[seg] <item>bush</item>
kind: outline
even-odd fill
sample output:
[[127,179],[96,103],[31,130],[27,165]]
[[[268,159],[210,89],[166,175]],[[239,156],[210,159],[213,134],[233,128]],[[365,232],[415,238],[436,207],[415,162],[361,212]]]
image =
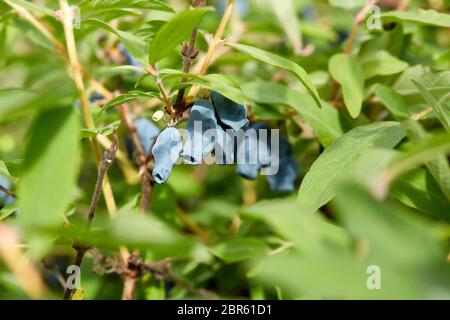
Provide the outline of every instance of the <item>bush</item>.
[[449,239],[450,205],[450,108],[449,1],[306,1],[286,0],[172,1],[73,0],[45,1],[5,0],[0,5],[0,293],[0,299],[169,299],[194,298],[293,299],[450,299]]

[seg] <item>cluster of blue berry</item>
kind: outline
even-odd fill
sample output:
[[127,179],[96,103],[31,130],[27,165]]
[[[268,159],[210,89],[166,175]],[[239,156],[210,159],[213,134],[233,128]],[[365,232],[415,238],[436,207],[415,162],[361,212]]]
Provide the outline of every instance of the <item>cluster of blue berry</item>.
[[[237,164],[236,172],[243,177],[254,180],[262,169],[274,165],[279,169],[274,174],[266,175],[272,191],[283,192],[290,192],[294,190],[294,185],[297,174],[297,163],[287,139],[281,136],[277,142],[279,145],[277,157],[270,157],[271,147],[270,139],[261,139],[259,132],[263,128],[270,134],[269,128],[263,123],[248,123],[246,106],[236,103],[216,92],[211,92],[210,100],[197,100],[192,107],[186,128],[186,138],[184,144],[181,132],[174,127],[169,126],[161,131],[156,125],[144,117],[137,118],[134,123],[147,156],[152,153],[154,160],[154,165],[152,174],[155,182],[161,184],[167,181],[174,166],[177,161],[192,165],[198,165],[210,154],[215,154],[216,164]],[[249,130],[253,130],[257,133],[252,135],[244,134],[244,140],[235,141],[236,135],[232,134],[240,129],[245,133]],[[257,153],[256,162],[241,161],[249,158]],[[207,132],[214,132],[213,137]]]

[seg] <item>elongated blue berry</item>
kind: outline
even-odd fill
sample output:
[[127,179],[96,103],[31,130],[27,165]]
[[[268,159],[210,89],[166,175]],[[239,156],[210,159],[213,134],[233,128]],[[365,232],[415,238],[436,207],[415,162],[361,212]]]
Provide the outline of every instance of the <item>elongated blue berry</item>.
[[149,155],[151,147],[153,144],[160,131],[158,127],[145,117],[140,117],[136,119],[135,118],[134,122],[137,132],[146,155]]
[[183,161],[188,164],[199,164],[203,159],[207,155],[213,151],[217,139],[216,134],[217,122],[214,111],[213,105],[207,100],[197,100],[191,110],[186,129],[187,131],[186,141],[182,153]]
[[134,56],[130,54],[123,44],[119,44],[118,47],[119,50],[123,55],[127,64],[130,65],[138,67],[142,67],[142,63],[137,60]]
[[269,183],[270,187],[272,191],[281,192],[290,192],[294,191],[295,187],[295,182],[297,175],[297,163],[289,143],[287,139],[283,137],[280,137],[279,146],[279,155],[278,172],[273,175],[267,175],[267,179]]
[[[236,172],[240,175],[248,179],[255,180],[261,168],[269,164],[270,160],[270,142],[269,138],[270,136],[269,131],[265,125],[259,123],[250,126],[245,130],[245,134],[239,143],[237,151],[237,158],[236,160],[237,164]],[[264,130],[264,134],[262,134],[260,130]]]
[[[223,129],[219,124],[217,127],[217,142],[215,146],[214,151],[216,163],[222,165],[229,164],[233,164],[235,160],[236,156],[237,149],[234,144],[234,138],[235,130],[230,129]],[[231,130],[231,134],[230,131]]]
[[236,130],[245,127],[249,122],[247,118],[246,106],[238,104],[234,102],[222,95],[216,92],[212,91],[211,94],[211,99],[217,114],[218,120],[226,126]]
[[156,182],[159,184],[166,182],[169,177],[174,165],[178,159],[183,148],[181,135],[177,129],[172,127],[167,127],[160,133],[152,149],[152,153],[154,157],[154,168],[152,174]]

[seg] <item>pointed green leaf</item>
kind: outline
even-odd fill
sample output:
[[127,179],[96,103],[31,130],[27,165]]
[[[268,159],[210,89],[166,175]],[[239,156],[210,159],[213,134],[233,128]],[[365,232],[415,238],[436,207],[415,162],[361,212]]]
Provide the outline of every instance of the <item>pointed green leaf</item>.
[[321,107],[321,103],[319,95],[311,80],[308,75],[304,69],[294,62],[285,58],[263,50],[253,47],[241,44],[229,44],[227,45],[239,51],[249,55],[259,60],[264,62],[289,71],[295,74],[310,93],[313,97],[319,107]]
[[20,219],[27,225],[54,226],[62,222],[62,217],[73,197],[76,185],[76,180],[80,153],[79,142],[80,123],[78,114],[74,107],[53,109],[41,114],[35,121],[29,132],[29,137],[24,162],[24,171],[20,179],[18,194],[20,215]]
[[361,57],[360,61],[363,71],[365,79],[369,79],[378,76],[387,76],[397,74],[403,71],[408,67],[408,63],[405,62],[393,56],[389,52],[382,50],[371,52]]
[[360,64],[353,58],[344,54],[336,54],[329,60],[329,70],[332,77],[341,85],[343,94],[344,102],[349,113],[353,118],[357,118],[361,111],[364,95],[364,75]]
[[268,247],[261,239],[255,238],[237,238],[219,244],[215,246],[211,249],[211,253],[227,263],[233,263],[245,260],[256,258],[267,255],[269,251]]
[[446,130],[450,133],[450,109],[445,105],[437,101],[435,97],[421,84],[414,80],[411,80],[415,85],[418,89],[426,101],[436,114],[437,114],[438,118]]
[[404,173],[418,166],[434,160],[443,154],[447,154],[450,153],[450,134],[437,135],[429,136],[418,143],[414,143],[409,150],[401,153],[393,159],[383,175],[382,179],[388,182],[392,181]]
[[176,47],[180,45],[183,40],[187,40],[193,29],[197,27],[207,12],[208,12],[212,9],[206,7],[202,8],[199,8],[187,10],[177,14],[164,24],[164,26],[157,32],[152,41],[149,48],[149,63],[153,65],[164,57],[172,52]]
[[288,105],[298,112],[305,122],[312,127],[322,145],[326,147],[329,145],[344,133],[345,129],[343,125],[345,121],[344,117],[335,109],[326,104],[322,103],[322,109],[317,108],[314,100],[308,95],[280,84],[258,81],[242,85],[242,89],[248,98],[258,103],[271,104],[279,104]]
[[382,14],[382,19],[388,21],[392,21],[409,22],[440,27],[450,28],[450,15],[445,13],[439,13],[434,10],[426,10],[420,9],[417,11],[393,11]]
[[337,186],[343,181],[353,180],[351,173],[355,164],[355,160],[366,150],[377,147],[384,148],[392,148],[404,138],[405,134],[404,130],[398,122],[378,122],[368,125],[358,127],[350,131],[338,139],[329,147],[324,152],[314,163],[304,178],[299,191],[299,200],[306,205],[310,206],[315,210],[325,204],[335,196]]
[[378,84],[374,90],[376,95],[397,120],[403,120],[409,118],[410,115],[408,111],[408,108],[402,96],[392,89],[384,85]]
[[[436,181],[439,185],[442,191],[446,196],[449,202],[450,200],[450,170],[449,163],[445,154],[441,154],[434,159],[426,163],[428,169]],[[420,143],[429,138],[429,133],[417,122],[409,120],[404,122],[403,125],[407,130],[410,140],[414,143]]]
[[118,36],[123,44],[129,52],[133,57],[144,65],[148,65],[147,59],[148,45],[140,38],[131,33],[113,28],[107,23],[98,19],[93,18],[87,20],[82,23],[87,24],[95,25],[96,27],[104,29]]

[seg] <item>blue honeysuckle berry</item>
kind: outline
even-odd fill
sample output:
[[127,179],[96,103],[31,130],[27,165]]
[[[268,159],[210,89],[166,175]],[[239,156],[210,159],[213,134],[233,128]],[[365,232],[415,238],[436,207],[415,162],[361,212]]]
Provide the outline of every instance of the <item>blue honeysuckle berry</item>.
[[182,155],[183,161],[188,164],[199,164],[205,156],[212,152],[216,144],[217,137],[213,137],[204,133],[216,133],[217,126],[217,122],[214,111],[214,108],[210,101],[206,100],[198,100],[191,109],[189,118],[186,129],[187,131],[186,142],[183,148]]
[[350,33],[346,30],[339,30],[337,31],[338,35],[338,38],[336,42],[337,45],[341,45],[346,42],[349,37],[350,37]]
[[[235,10],[238,15],[242,18],[244,18],[248,15],[249,11],[249,5],[250,5],[248,0],[237,0]],[[227,1],[225,0],[220,0],[216,6],[217,6],[218,11],[222,16],[224,12],[226,7]]]
[[104,99],[104,96],[99,93],[95,91],[95,92],[92,93],[89,98],[89,102],[92,103],[93,103],[100,100]]
[[165,183],[169,177],[174,165],[178,159],[182,150],[183,146],[182,142],[182,138],[179,132],[176,128],[172,127],[167,127],[161,132],[157,138],[155,143],[152,149],[152,153],[154,157],[154,166],[152,174],[155,181],[159,184]]
[[[2,191],[0,191],[0,207],[5,206],[7,206],[15,201],[15,198],[9,195]],[[7,189],[8,189],[11,187],[11,183],[9,179],[3,175],[0,175],[0,185]]]
[[279,146],[279,155],[278,172],[273,175],[267,175],[267,179],[269,183],[270,187],[272,191],[281,192],[290,192],[294,191],[295,187],[295,182],[297,175],[297,162],[293,153],[290,145],[287,139],[283,137],[280,137]]
[[118,46],[118,50],[122,53],[125,58],[127,64],[130,65],[138,67],[142,67],[142,63],[137,60],[133,55],[131,55],[124,45],[120,43]]
[[[248,179],[255,180],[261,168],[268,164],[267,154],[270,150],[270,146],[267,144],[270,140],[260,138],[259,130],[264,129],[268,129],[266,125],[262,123],[258,123],[250,125],[246,128],[245,133],[244,140],[239,143],[237,150],[237,158],[236,160],[238,164],[236,168],[236,172],[243,177]],[[252,134],[248,134],[252,130]],[[268,133],[267,137],[269,137]]]
[[[268,129],[264,123],[257,123],[249,126],[247,130],[252,129],[257,130],[257,135],[246,135],[245,146],[243,141],[239,144],[237,154],[238,166],[237,164],[236,172],[243,177],[252,180],[256,179],[261,169],[274,166],[278,168],[278,172],[272,175],[267,175],[267,179],[271,190],[277,192],[292,192],[295,188],[295,182],[297,175],[297,163],[288,140],[284,137],[280,137],[278,154],[278,158],[272,158],[273,152],[270,150],[272,141],[270,131],[267,132],[267,136],[263,139],[260,129]],[[243,159],[248,159],[251,154],[258,154],[257,163],[241,163]]]
[[215,108],[219,122],[223,123],[224,125],[236,130],[243,128],[248,125],[249,122],[247,118],[247,111],[245,106],[234,102],[219,93],[212,91],[211,94],[211,99]]
[[255,180],[257,177],[261,168],[261,165],[257,164],[239,164],[236,168],[236,173],[245,178],[251,180]]
[[236,149],[234,143],[234,137],[231,136],[227,131],[232,129],[223,129],[219,124],[217,127],[217,142],[215,146],[214,151],[216,159],[216,163],[220,165],[233,164],[236,156],[237,147]]
[[142,145],[144,149],[146,155],[149,155],[151,147],[154,143],[154,142],[160,131],[159,127],[145,117],[139,117],[134,120],[134,124]]
[[314,6],[312,5],[306,5],[302,8],[301,13],[301,15],[305,21],[314,21],[316,18],[316,11]]

